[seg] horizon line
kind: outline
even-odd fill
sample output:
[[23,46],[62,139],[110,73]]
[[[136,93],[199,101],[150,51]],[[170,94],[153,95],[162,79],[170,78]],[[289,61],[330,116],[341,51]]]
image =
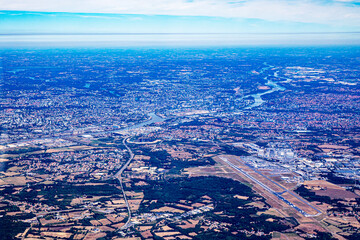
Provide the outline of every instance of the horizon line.
[[99,32],[72,33],[53,33],[55,32],[49,33],[44,32],[24,33],[0,33],[0,36],[5,36],[40,35],[243,35],[247,34],[252,35],[258,35],[262,34],[269,35],[273,35],[292,34],[296,35],[317,34],[360,34],[360,31],[351,31],[347,32],[236,32],[233,33],[229,32],[220,33],[222,32],[215,33],[217,32],[202,33],[190,32],[192,33],[173,32],[175,33],[168,32],[160,33],[162,32],[157,33],[137,32],[132,33],[130,32],[124,32],[120,33],[112,32],[107,32],[103,33]]

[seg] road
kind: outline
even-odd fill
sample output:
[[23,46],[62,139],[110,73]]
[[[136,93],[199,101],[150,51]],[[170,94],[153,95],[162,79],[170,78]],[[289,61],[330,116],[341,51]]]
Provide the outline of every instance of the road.
[[[30,138],[22,140],[14,141],[6,143],[8,144],[12,144],[27,143],[33,141],[38,141],[46,139],[54,140],[59,139],[65,139],[66,137],[66,140],[75,142],[77,141],[71,138],[75,136],[80,136],[88,134],[93,135],[98,135],[111,133],[115,133],[120,131],[129,130],[135,129],[141,127],[157,122],[162,122],[166,119],[160,117],[153,112],[149,114],[149,119],[146,120],[142,122],[126,127],[112,130],[108,130],[96,132],[91,132],[72,133],[76,130],[72,130],[71,132],[65,132],[57,133],[56,132],[57,136],[51,135],[46,135],[42,137],[38,138]],[[4,151],[0,151],[0,153],[2,152]],[[81,141],[80,144],[82,144]]]
[[120,184],[125,202],[126,206],[128,210],[128,218],[126,223],[120,228],[122,229],[126,229],[131,226],[131,210],[126,196],[125,191],[123,187],[122,176],[121,176],[123,172],[128,166],[135,156],[131,149],[130,149],[126,143],[126,142],[128,139],[129,138],[125,138],[123,141],[124,146],[125,146],[128,151],[130,155],[130,157],[127,161],[114,176],[117,180],[118,179]]

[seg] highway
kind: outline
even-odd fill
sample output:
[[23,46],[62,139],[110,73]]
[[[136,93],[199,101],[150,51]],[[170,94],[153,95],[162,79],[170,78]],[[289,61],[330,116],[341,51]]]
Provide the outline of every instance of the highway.
[[[277,192],[273,190],[266,185],[255,178],[237,166],[230,162],[224,157],[220,157],[220,159],[227,163],[228,165],[239,172],[259,185],[267,191],[274,195],[281,200],[297,211],[303,215],[307,217],[317,216],[321,214],[321,211],[320,211],[312,206],[308,203],[304,202],[303,200],[299,198],[295,195],[290,192],[286,189],[277,184],[279,186],[284,189],[284,191],[280,193]],[[316,215],[309,214],[299,208],[289,201],[280,195],[286,192],[288,192],[293,196],[310,206],[318,212]]]
[[[162,122],[166,119],[160,117],[153,112],[149,114],[149,119],[139,123],[126,127],[112,130],[108,130],[96,132],[91,132],[72,133],[76,130],[72,130],[72,132],[65,132],[57,133],[56,132],[57,136],[54,136],[54,134],[50,135],[46,135],[42,137],[38,138],[31,138],[9,142],[6,144],[12,144],[29,143],[33,141],[38,141],[46,139],[56,140],[57,139],[64,139],[81,144],[84,144],[80,141],[74,140],[74,139],[70,137],[79,136],[80,136],[88,134],[93,135],[99,135],[104,134],[115,133],[120,131],[131,130],[151,124],[157,122]],[[4,151],[3,149],[0,153],[1,155]]]
[[126,229],[132,225],[131,222],[131,210],[126,196],[125,191],[123,187],[122,176],[121,176],[123,172],[134,158],[134,154],[131,149],[130,149],[126,143],[126,142],[128,138],[125,138],[123,141],[124,146],[125,146],[128,151],[130,155],[130,157],[127,161],[114,176],[117,180],[118,179],[120,184],[125,202],[128,212],[128,218],[126,223],[120,228],[122,229]]

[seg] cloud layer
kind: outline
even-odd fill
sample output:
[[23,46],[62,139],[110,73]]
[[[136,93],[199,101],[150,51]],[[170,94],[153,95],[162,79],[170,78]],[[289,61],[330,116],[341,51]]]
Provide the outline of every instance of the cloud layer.
[[188,16],[201,16],[262,19],[268,21],[286,21],[306,23],[314,23],[338,26],[355,26],[360,28],[360,1],[358,0],[289,0],[193,0],[100,0],[40,0],[0,0],[1,10],[31,11],[48,12],[68,12],[91,13],[109,13],[132,14],[165,15]]

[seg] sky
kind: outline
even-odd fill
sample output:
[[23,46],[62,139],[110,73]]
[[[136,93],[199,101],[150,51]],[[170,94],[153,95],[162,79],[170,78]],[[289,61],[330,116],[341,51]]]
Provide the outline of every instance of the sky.
[[[224,35],[219,41],[239,38],[239,34],[251,34],[246,36],[250,42],[255,40],[259,41],[269,38],[267,34],[275,34],[272,41],[276,41],[285,37],[293,41],[308,40],[310,34],[318,34],[316,38],[324,42],[327,38],[335,42],[343,41],[349,43],[360,43],[360,4],[360,0],[130,0],[10,0],[0,0],[0,42],[11,41],[16,37],[6,35],[39,34],[103,34],[111,33],[132,34],[136,33],[159,34],[177,34],[181,33],[194,34],[236,34],[234,35]],[[32,38],[28,36],[16,40],[33,41],[40,38]],[[154,40],[152,36],[147,35],[147,39]],[[191,38],[206,38],[200,35]],[[297,38],[290,34],[298,34]],[[211,39],[217,39],[213,35]]]

